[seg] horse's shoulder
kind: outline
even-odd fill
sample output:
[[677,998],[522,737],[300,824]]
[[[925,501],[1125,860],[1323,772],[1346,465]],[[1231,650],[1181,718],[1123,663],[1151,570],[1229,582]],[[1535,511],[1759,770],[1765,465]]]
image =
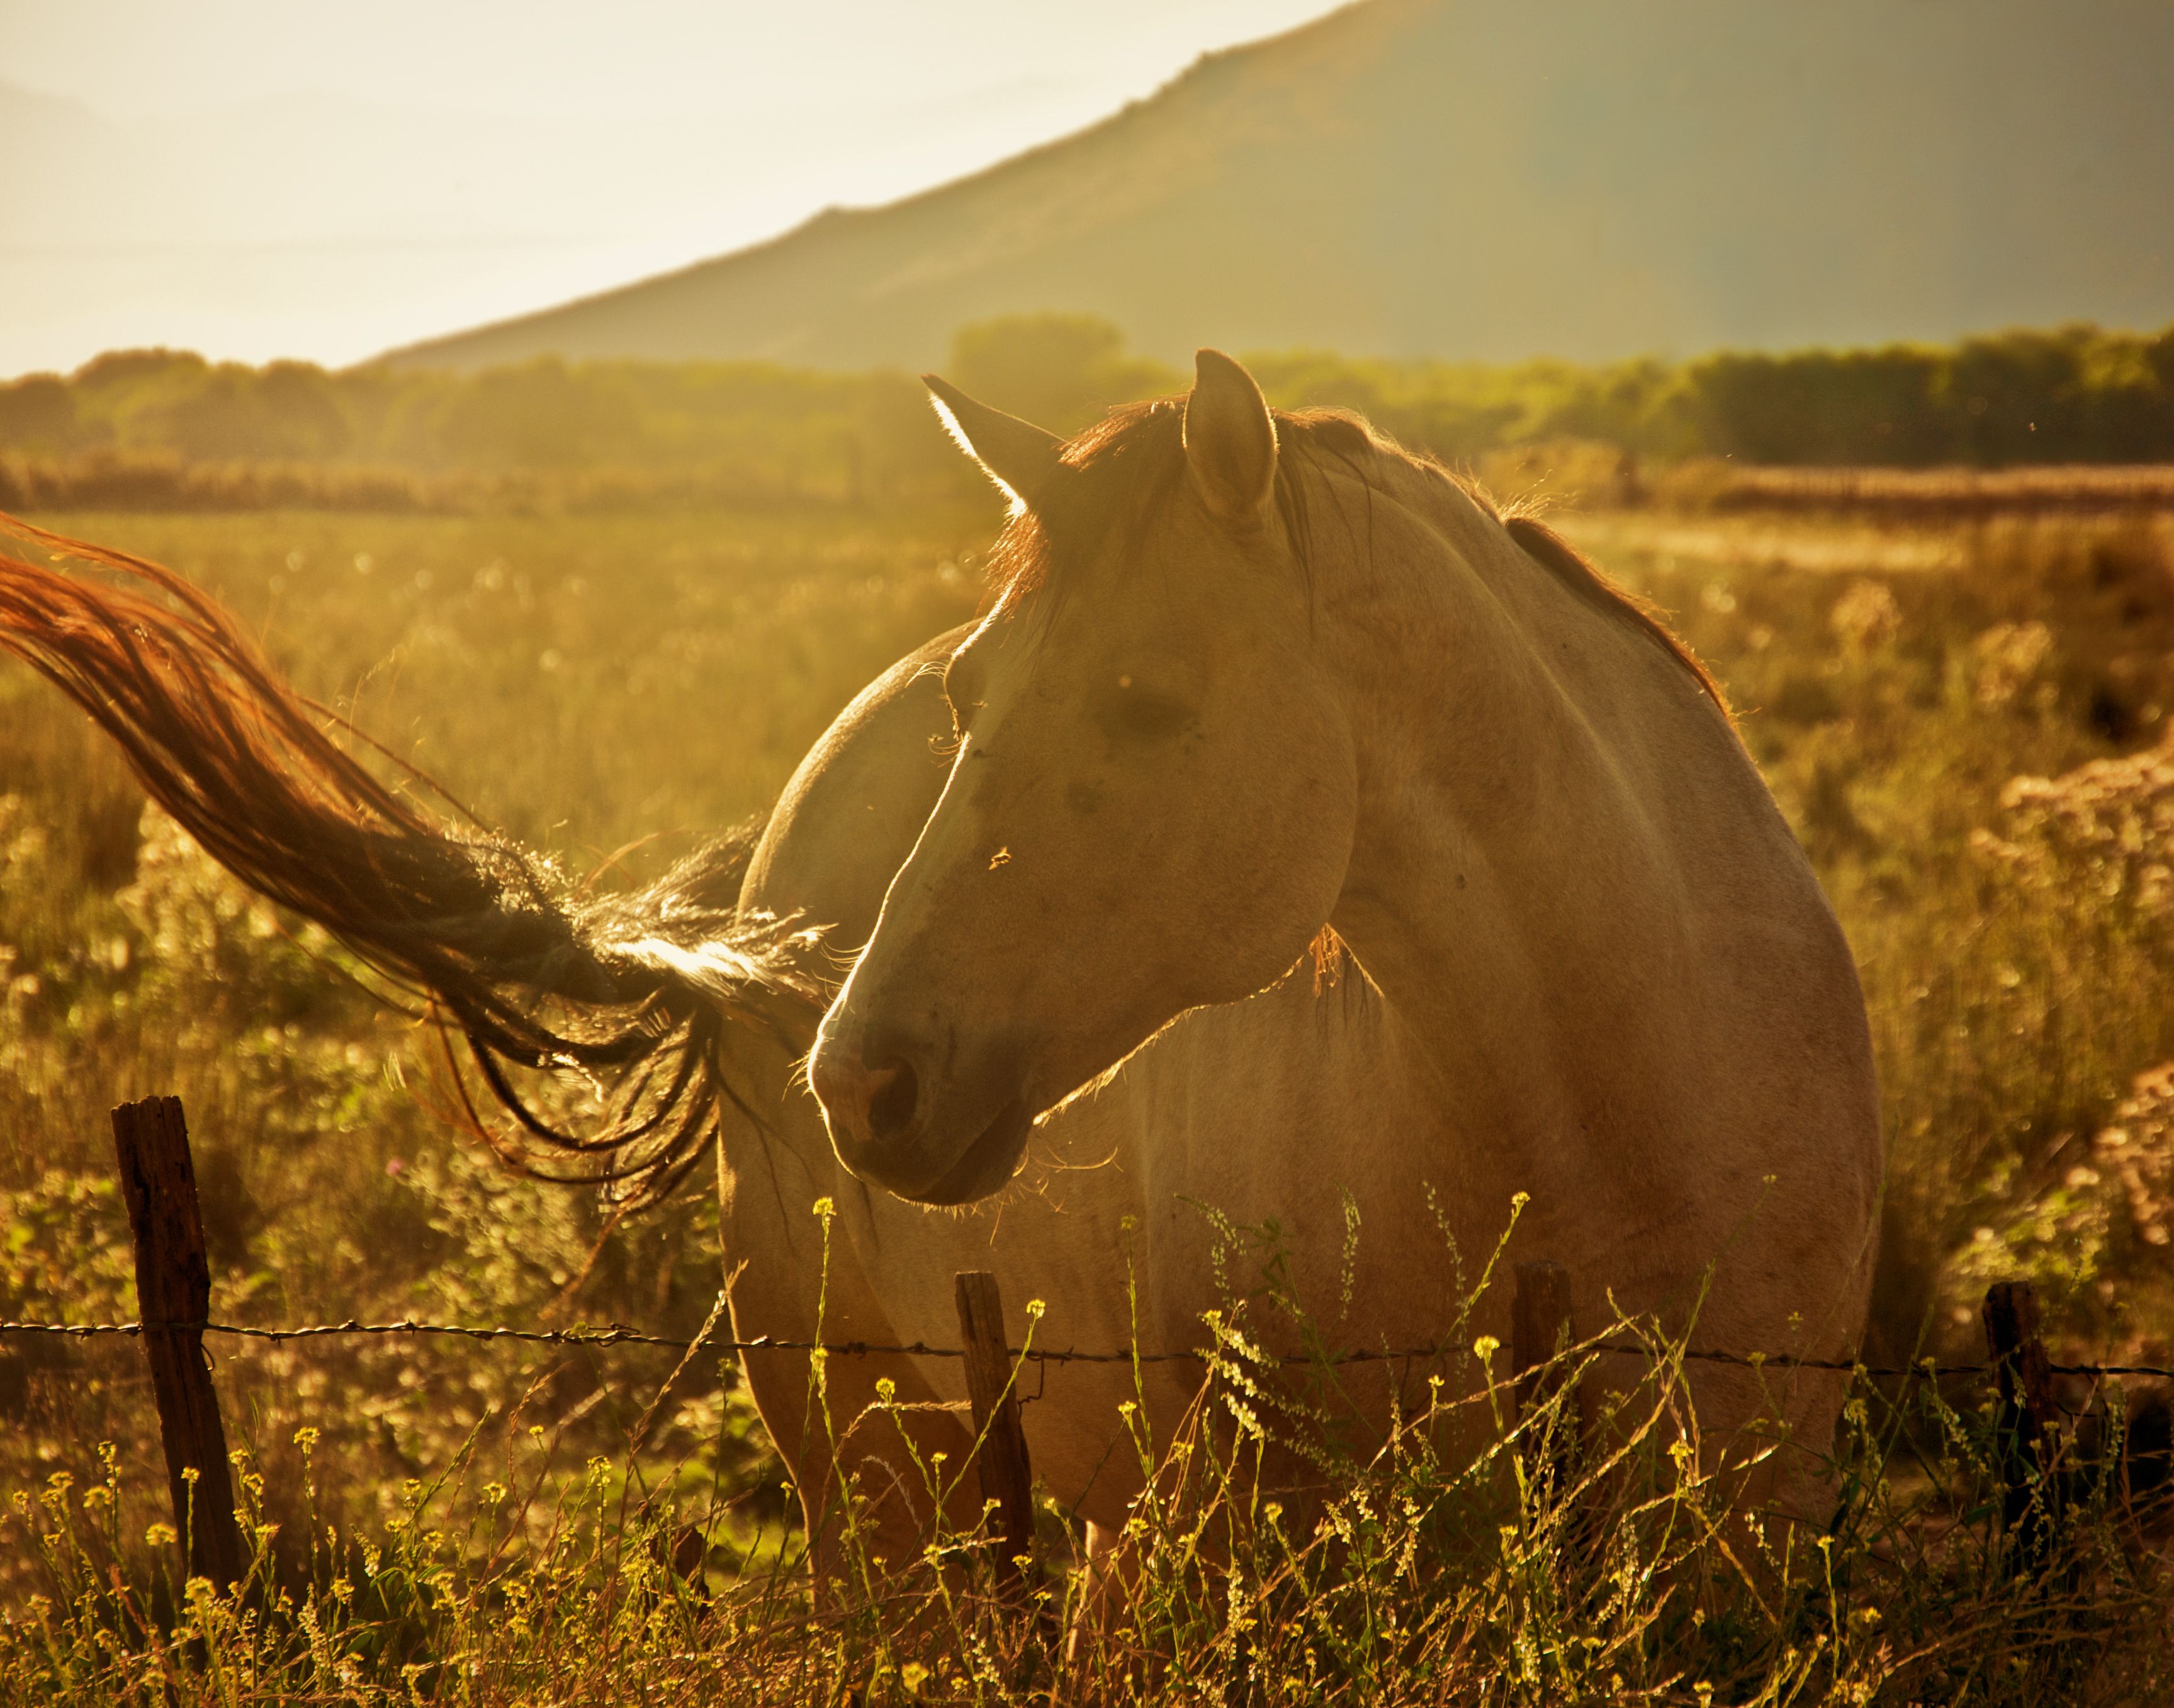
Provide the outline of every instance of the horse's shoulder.
[[825,927],[831,947],[855,947],[871,932],[889,881],[905,860],[944,786],[949,764],[944,745],[952,725],[941,682],[941,664],[970,630],[965,627],[938,635],[897,662],[856,696],[803,759],[774,808],[750,862],[740,902],[744,915],[765,911]]

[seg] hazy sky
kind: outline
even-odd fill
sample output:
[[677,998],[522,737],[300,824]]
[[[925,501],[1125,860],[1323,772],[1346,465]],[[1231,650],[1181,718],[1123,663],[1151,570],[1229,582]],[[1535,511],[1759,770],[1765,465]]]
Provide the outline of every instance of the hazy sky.
[[398,343],[557,301],[761,240],[828,204],[879,203],[1078,127],[1156,88],[1203,51],[1277,32],[1333,8],[1328,0],[803,0],[787,5],[678,0],[0,0],[0,376],[75,365],[102,349],[160,343],[253,360],[288,354],[343,364]]

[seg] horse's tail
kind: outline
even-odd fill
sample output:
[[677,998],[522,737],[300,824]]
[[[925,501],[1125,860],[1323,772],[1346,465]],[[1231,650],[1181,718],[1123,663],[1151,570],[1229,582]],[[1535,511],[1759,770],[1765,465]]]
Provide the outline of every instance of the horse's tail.
[[[273,900],[322,924],[378,974],[427,1000],[441,1019],[466,1035],[484,1082],[530,1140],[585,1159],[565,1179],[612,1182],[623,1196],[650,1202],[668,1193],[709,1148],[733,1091],[722,1076],[722,1029],[749,1022],[803,1047],[821,1009],[819,992],[790,965],[779,931],[739,927],[735,909],[751,842],[745,834],[712,841],[639,893],[591,896],[542,857],[482,826],[441,815],[370,772],[327,732],[336,721],[286,688],[218,603],[158,564],[68,538],[0,514],[0,532],[125,577],[95,582],[0,551],[0,645],[56,684],[116,741],[148,792],[214,859]],[[585,1133],[544,1114],[508,1068],[587,1070],[613,1087],[605,1111]],[[410,769],[407,780],[449,797]]]

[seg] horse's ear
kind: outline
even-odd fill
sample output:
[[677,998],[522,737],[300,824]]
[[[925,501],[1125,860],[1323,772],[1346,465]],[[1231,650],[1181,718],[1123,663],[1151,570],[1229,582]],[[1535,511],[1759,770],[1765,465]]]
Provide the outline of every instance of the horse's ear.
[[1196,354],[1196,381],[1185,408],[1183,434],[1187,467],[1193,488],[1213,514],[1236,527],[1251,527],[1263,518],[1273,495],[1278,442],[1273,418],[1257,384],[1241,365],[1218,350],[1203,348]]
[[1062,440],[1030,423],[978,402],[934,374],[922,375],[939,417],[955,440],[1014,500],[1015,507],[1030,509],[1059,472]]

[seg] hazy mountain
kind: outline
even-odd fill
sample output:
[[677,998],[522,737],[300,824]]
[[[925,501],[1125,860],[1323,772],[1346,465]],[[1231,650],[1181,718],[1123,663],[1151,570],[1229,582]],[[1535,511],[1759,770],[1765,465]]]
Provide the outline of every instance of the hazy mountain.
[[400,363],[476,365],[535,356],[762,357],[822,365],[929,364],[960,323],[1010,310],[1090,310],[1117,321],[1146,351],[1178,358],[1197,343],[1498,358],[1862,343],[2079,319],[2151,327],[2174,318],[2174,13],[2166,0],[1371,0],[1284,36],[1207,57],[1156,95],[1084,132],[890,207],[825,213],[775,241],[563,307],[395,353]]

